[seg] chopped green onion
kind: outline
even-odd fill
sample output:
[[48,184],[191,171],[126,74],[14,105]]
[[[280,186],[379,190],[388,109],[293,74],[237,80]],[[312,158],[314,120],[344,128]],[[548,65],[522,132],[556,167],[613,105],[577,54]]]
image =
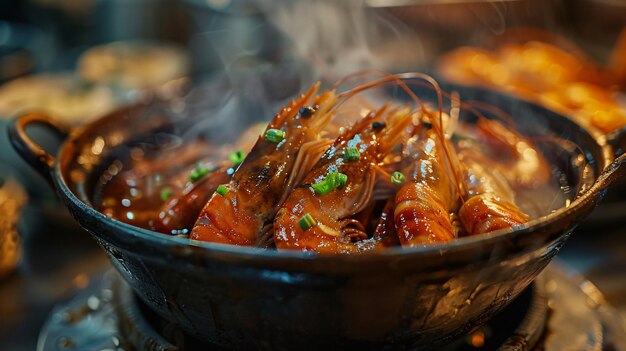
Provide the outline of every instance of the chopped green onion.
[[271,142],[276,143],[280,143],[285,137],[285,132],[281,130],[277,129],[270,129],[266,131],[265,135],[265,139]]
[[334,190],[333,184],[332,184],[325,179],[325,180],[315,184],[311,185],[311,186],[317,195],[318,194],[323,195],[328,193],[333,190]]
[[359,150],[355,147],[346,147],[344,151],[344,159],[347,161],[356,161],[360,159],[360,154]]
[[345,174],[341,173],[337,173],[337,188],[343,188],[347,182],[348,178],[349,177]]
[[167,201],[172,194],[172,190],[168,187],[166,187],[161,190],[160,196],[162,200],[163,201]]
[[234,166],[237,166],[242,163],[246,156],[246,155],[243,151],[239,150],[237,151],[232,153],[228,156],[230,161],[232,162]]
[[331,172],[321,181],[315,184],[311,185],[312,189],[318,194],[323,195],[328,193],[333,190],[338,188],[342,188],[346,183],[348,178],[347,175],[337,172]]
[[195,168],[191,171],[189,179],[191,182],[195,182],[212,171],[206,167],[201,163],[197,163]]
[[298,220],[298,224],[302,230],[306,231],[317,224],[314,218],[308,213],[307,213]]
[[402,183],[405,179],[405,177],[403,173],[396,171],[392,173],[391,178],[391,183],[397,185]]
[[225,185],[222,184],[217,187],[216,191],[219,195],[224,196],[228,193],[229,190],[228,189]]

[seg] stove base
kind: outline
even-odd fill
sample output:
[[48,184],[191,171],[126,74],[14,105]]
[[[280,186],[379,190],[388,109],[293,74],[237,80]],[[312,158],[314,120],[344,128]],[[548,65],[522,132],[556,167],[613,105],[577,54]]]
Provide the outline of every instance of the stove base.
[[[603,296],[590,282],[558,263],[552,263],[526,291],[495,317],[477,330],[445,346],[444,351],[481,350],[521,351],[526,350],[626,350],[626,329],[618,314],[604,300]],[[186,335],[175,325],[159,318],[136,299],[131,289],[115,271],[109,271],[69,301],[58,305],[50,314],[39,336],[38,351],[54,351],[78,349],[85,350],[155,350],[161,351],[191,350],[212,348]]]

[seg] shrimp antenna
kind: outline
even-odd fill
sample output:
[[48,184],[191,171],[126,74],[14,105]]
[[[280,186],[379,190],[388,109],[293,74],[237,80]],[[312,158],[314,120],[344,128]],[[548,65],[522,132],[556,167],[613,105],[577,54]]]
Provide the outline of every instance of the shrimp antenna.
[[[383,78],[377,79],[363,84],[338,94],[337,97],[343,100],[333,107],[333,111],[342,105],[346,101],[352,97],[362,92],[370,89],[388,85],[387,83],[392,83],[389,85],[395,85],[400,86],[421,109],[425,113],[425,105],[417,96],[400,78],[395,75],[376,70],[370,70],[383,76]],[[364,71],[351,76],[364,75],[369,72]]]
[[[437,122],[432,124],[441,141],[446,159],[446,160],[452,170],[453,175],[462,201],[466,190],[464,185],[461,181],[460,170],[458,166],[454,164],[452,155],[453,153],[450,149],[450,144],[446,142],[445,133],[443,129],[443,91],[436,80],[432,77],[426,74],[417,72],[410,72],[398,74],[396,76],[402,79],[419,79],[425,81],[431,85],[437,95],[438,111],[439,114]],[[431,122],[436,121],[431,118]]]
[[[495,115],[502,119],[509,126],[516,128],[516,124],[513,119],[509,114],[502,110],[492,105],[482,102],[475,100],[469,100],[465,102],[460,101],[460,105],[461,109],[469,112],[478,117],[488,119],[485,115],[480,112],[474,105],[482,105],[478,108],[482,108],[486,111],[490,112]],[[424,87],[435,91],[435,89],[431,84],[421,81],[414,79],[407,79],[406,84],[409,84]],[[452,95],[441,89],[441,95],[452,101]]]
[[432,124],[442,143],[447,162],[453,171],[453,174],[461,199],[465,193],[465,188],[460,179],[460,170],[455,165],[452,160],[452,153],[445,139],[445,134],[443,130],[443,95],[442,90],[436,80],[427,74],[416,72],[412,72],[397,74],[392,74],[378,70],[364,70],[349,76],[335,84],[339,85],[344,82],[355,77],[363,76],[369,74],[375,74],[382,75],[382,78],[368,82],[339,94],[338,97],[345,99],[332,108],[337,108],[346,100],[359,93],[369,89],[387,85],[391,83],[400,87],[409,95],[421,109],[424,114],[430,116],[424,104],[408,86],[404,81],[418,79],[425,81],[433,88],[437,95],[438,111],[438,119],[430,118]]
[[[507,126],[517,129],[517,126],[512,116],[503,110],[498,107],[482,101],[476,100],[468,100],[465,102],[469,105],[488,112],[496,116],[505,122],[506,122]],[[476,115],[481,118],[488,118],[482,115]]]
[[393,76],[393,74],[382,70],[376,69],[363,69],[350,74],[343,77],[335,82],[332,89],[338,89],[342,85],[352,79],[366,77],[372,75],[376,75],[380,76],[387,77]]
[[379,75],[381,74],[386,75],[386,73],[379,70],[373,69],[363,69],[342,77],[341,79],[337,80],[334,84],[332,88],[334,89],[338,89],[341,85],[352,79],[360,77],[364,77],[370,75],[376,74]]

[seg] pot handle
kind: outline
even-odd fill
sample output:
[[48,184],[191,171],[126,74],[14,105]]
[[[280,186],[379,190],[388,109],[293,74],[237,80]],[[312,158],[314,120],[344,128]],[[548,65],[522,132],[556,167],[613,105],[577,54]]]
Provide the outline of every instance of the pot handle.
[[71,128],[63,123],[48,116],[42,113],[28,113],[17,118],[9,125],[8,132],[10,141],[13,147],[22,158],[51,184],[53,177],[53,170],[55,158],[29,137],[25,130],[32,125],[42,125],[52,130],[64,138],[70,134]]
[[618,157],[610,164],[604,170],[597,179],[596,183],[599,187],[600,192],[601,191],[606,189],[612,185],[617,181],[626,177],[626,153],[623,153]]
[[609,164],[599,177],[596,183],[600,188],[600,190],[604,190],[620,179],[626,177],[626,127],[625,127],[607,135],[607,143],[612,146],[616,158],[610,165]]
[[626,149],[626,127],[615,131],[611,133],[607,136],[607,142],[613,147],[615,154],[615,158],[625,153]]

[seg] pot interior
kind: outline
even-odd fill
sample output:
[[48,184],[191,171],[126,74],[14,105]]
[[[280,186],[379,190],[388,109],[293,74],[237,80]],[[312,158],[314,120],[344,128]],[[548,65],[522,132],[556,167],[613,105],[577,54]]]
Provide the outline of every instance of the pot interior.
[[[285,101],[280,99],[271,100],[264,96],[248,94],[248,90],[242,90],[227,80],[217,80],[200,86],[185,94],[164,99],[155,98],[144,103],[123,109],[101,119],[76,132],[61,152],[61,173],[70,190],[87,206],[97,208],[103,200],[102,188],[120,172],[129,168],[137,155],[152,155],[165,150],[175,155],[187,142],[200,138],[216,149],[236,139],[246,127],[258,122],[267,122]],[[488,90],[446,84],[441,86],[445,91],[458,93],[462,102],[468,103],[487,117],[497,119],[514,126],[522,134],[531,138],[551,165],[553,180],[547,193],[544,188],[524,195],[535,200],[525,210],[537,218],[569,205],[581,194],[591,187],[597,176],[611,160],[610,149],[598,144],[598,137],[569,119],[536,105]],[[431,88],[411,87],[424,103],[437,106],[437,95]],[[391,88],[377,95],[376,99],[406,100],[406,95],[398,88]],[[477,122],[477,114],[466,109],[461,109],[459,120],[469,124]],[[450,107],[449,102],[444,102],[444,111]],[[509,118],[495,110],[504,111]]]

